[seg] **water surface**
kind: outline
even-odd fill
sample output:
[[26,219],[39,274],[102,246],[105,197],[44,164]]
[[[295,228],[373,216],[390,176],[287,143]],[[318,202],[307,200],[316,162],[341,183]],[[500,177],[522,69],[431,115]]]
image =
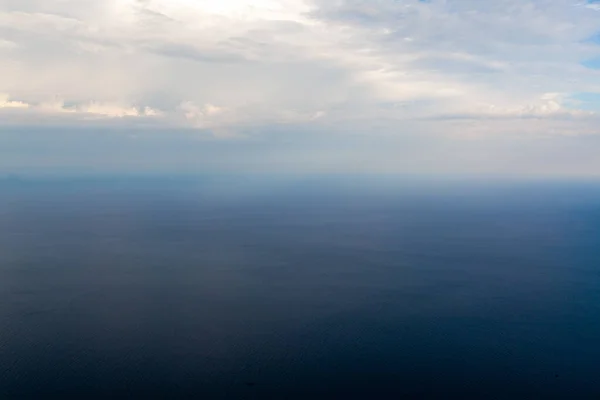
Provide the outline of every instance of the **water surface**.
[[397,398],[402,396],[432,398],[572,398],[599,398],[600,322],[600,183],[414,183],[342,179],[212,178],[2,180],[0,189],[0,398],[119,398]]

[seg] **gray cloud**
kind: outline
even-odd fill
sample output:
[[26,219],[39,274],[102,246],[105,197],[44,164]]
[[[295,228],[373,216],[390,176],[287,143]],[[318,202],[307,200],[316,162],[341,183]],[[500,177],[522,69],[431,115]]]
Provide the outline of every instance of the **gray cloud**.
[[[515,140],[522,135],[592,135],[598,132],[600,104],[571,101],[580,92],[600,93],[599,71],[582,66],[582,62],[600,56],[600,45],[591,39],[600,32],[599,11],[575,0],[509,0],[498,2],[432,0],[424,3],[416,0],[259,0],[251,4],[241,0],[104,0],[4,0],[0,6],[0,130],[26,125],[131,128],[180,129],[230,137],[257,135],[260,130],[292,130],[301,136],[300,127],[311,132],[346,133],[368,132],[374,137],[398,135],[432,150],[429,156],[423,149],[413,163],[424,166],[442,142],[446,150],[463,154],[464,140],[505,134]],[[382,164],[401,165],[381,144]],[[473,146],[472,152],[485,152],[483,147]],[[447,164],[458,163],[460,158],[450,157]],[[349,143],[344,154],[353,153]]]
[[221,50],[215,51],[216,50],[205,51],[196,48],[190,45],[171,43],[162,43],[158,44],[152,43],[151,43],[142,47],[151,52],[169,57],[177,57],[205,63],[228,63],[244,61],[245,59],[242,55],[233,53],[228,53]]

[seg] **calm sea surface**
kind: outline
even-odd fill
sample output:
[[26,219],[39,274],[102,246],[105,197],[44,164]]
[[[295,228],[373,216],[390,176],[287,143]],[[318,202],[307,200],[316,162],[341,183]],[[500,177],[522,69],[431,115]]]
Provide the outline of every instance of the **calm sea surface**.
[[397,183],[390,179],[378,181],[343,179],[292,180],[247,178],[131,179],[0,181],[0,398],[225,398],[232,399],[403,398],[600,398],[600,183]]

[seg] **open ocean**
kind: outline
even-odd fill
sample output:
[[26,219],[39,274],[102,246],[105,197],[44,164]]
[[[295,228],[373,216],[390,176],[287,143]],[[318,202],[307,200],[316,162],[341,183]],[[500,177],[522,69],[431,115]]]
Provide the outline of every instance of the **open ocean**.
[[495,399],[600,398],[600,183],[522,182],[397,182],[392,178],[278,178],[240,177],[156,178],[0,179],[0,399],[97,398],[317,399],[478,398]]

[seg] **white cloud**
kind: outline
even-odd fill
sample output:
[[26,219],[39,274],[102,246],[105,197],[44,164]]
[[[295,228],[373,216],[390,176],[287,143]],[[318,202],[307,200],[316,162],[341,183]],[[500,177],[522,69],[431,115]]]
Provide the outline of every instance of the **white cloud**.
[[3,109],[24,109],[29,107],[30,106],[26,103],[18,101],[11,100],[9,96],[5,94],[0,94],[0,110]]
[[13,49],[17,47],[16,43],[13,42],[8,40],[2,39],[0,37],[0,50],[8,50]]
[[112,118],[133,117],[157,117],[162,115],[162,112],[147,106],[142,109],[139,109],[134,107],[122,106],[113,104],[99,103],[94,102],[77,108],[77,111],[80,112]]
[[[438,120],[466,118],[494,121],[501,119],[566,119],[570,130],[589,130],[590,106],[584,112],[565,100],[574,93],[600,90],[600,74],[579,64],[584,60],[600,55],[600,46],[587,39],[600,32],[600,22],[592,5],[570,0],[506,0],[498,3],[469,0],[419,2],[415,0],[263,0],[252,2],[241,0],[62,0],[56,3],[43,0],[5,0],[0,7],[0,91],[12,97],[0,100],[1,110],[20,105],[28,113],[58,116],[53,123],[60,123],[60,116],[86,124],[105,118],[146,119],[160,124],[230,131],[275,124],[321,124],[325,126],[369,126],[383,119],[389,122],[389,130],[401,130],[412,120]],[[533,130],[546,129],[542,123],[528,127]],[[445,130],[441,122],[428,129]]]
[[[86,104],[66,105],[65,101],[57,99],[36,104],[27,103],[22,101],[11,100],[8,95],[0,95],[0,112],[14,110],[18,109],[31,111],[32,113],[40,115],[71,115],[77,116],[83,119],[89,119],[89,117],[100,118],[116,118],[133,117],[137,118],[150,117],[163,117],[163,112],[147,106],[142,108],[106,103],[91,102]],[[5,118],[10,116],[5,115]]]
[[199,128],[210,128],[212,124],[217,120],[218,116],[223,114],[226,110],[220,107],[210,104],[205,104],[202,108],[190,101],[181,103],[180,108],[186,119]]

